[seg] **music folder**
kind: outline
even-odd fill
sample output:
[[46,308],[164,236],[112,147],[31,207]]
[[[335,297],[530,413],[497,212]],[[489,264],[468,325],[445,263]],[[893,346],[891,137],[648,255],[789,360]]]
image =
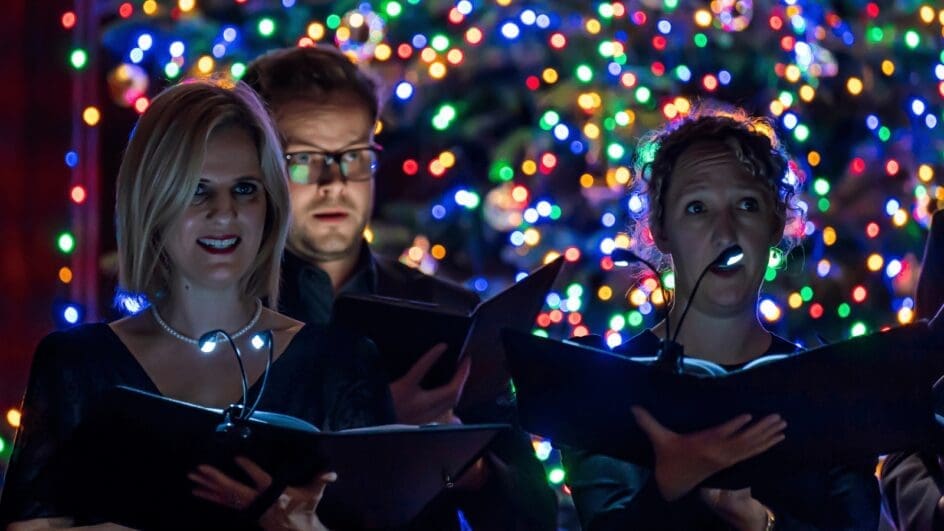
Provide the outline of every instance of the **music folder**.
[[740,488],[768,480],[793,469],[860,462],[894,451],[935,447],[939,442],[940,426],[935,418],[933,385],[944,372],[944,342],[922,322],[809,350],[744,369],[718,375],[669,373],[635,359],[566,341],[557,341],[511,330],[504,331],[503,338],[516,391],[521,424],[528,431],[551,439],[556,444],[574,447],[651,467],[653,458],[650,442],[635,422],[630,406],[645,406],[661,424],[682,434],[714,426],[747,412],[756,420],[776,412],[786,420],[785,440],[764,453],[725,470],[706,480],[705,485],[726,488]]
[[[247,438],[215,431],[222,419],[222,411],[162,397],[121,385],[110,390],[86,416],[61,454],[61,498],[70,500],[72,514],[117,523],[139,529],[249,529],[287,485],[305,485],[319,472],[336,471],[339,479],[328,485],[316,512],[325,525],[333,529],[380,529],[398,527],[410,521],[435,497],[454,482],[481,455],[488,444],[506,425],[477,425],[383,426],[326,433],[301,420],[281,414],[261,413],[236,424],[249,430]],[[240,512],[192,497],[193,483],[185,476],[200,464],[210,464],[248,485],[253,484],[232,461],[235,456],[246,456],[272,475],[274,483],[264,503],[256,504],[254,510]]]
[[558,257],[486,301],[481,302],[471,313],[456,312],[431,303],[370,295],[341,295],[334,304],[334,321],[374,341],[381,354],[381,360],[391,381],[398,379],[406,373],[423,354],[439,342],[449,346],[421,383],[426,388],[438,387],[450,381],[461,358],[468,355],[472,361],[469,377],[465,384],[460,405],[473,405],[490,400],[508,391],[510,376],[505,368],[504,355],[500,334],[502,327],[525,331],[531,329],[563,264],[563,257]]

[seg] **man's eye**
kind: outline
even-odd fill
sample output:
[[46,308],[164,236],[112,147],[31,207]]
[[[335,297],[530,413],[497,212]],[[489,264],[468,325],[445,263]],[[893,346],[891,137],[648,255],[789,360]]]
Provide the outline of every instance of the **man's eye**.
[[687,204],[685,208],[686,213],[693,214],[700,213],[704,211],[704,205],[699,201],[694,201]]
[[294,162],[298,164],[308,164],[311,158],[310,154],[306,153],[299,153],[292,156]]
[[348,151],[341,154],[341,161],[345,163],[349,163],[358,161],[361,159],[361,155],[362,151],[360,150],[354,150],[352,151]]

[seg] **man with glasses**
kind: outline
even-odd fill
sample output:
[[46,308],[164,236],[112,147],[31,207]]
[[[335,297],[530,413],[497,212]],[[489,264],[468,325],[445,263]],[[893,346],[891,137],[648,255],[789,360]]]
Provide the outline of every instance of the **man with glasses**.
[[[334,47],[321,46],[271,51],[250,64],[244,79],[267,102],[282,138],[290,180],[292,221],[284,260],[280,310],[297,319],[312,323],[328,323],[336,293],[369,294],[433,302],[444,307],[468,312],[479,300],[475,294],[456,285],[429,276],[396,261],[375,257],[362,236],[373,209],[375,172],[381,150],[372,137],[381,113],[377,82]],[[556,529],[556,497],[547,484],[541,464],[536,460],[528,436],[519,429],[496,438],[486,459],[480,461],[463,489],[457,489],[430,506],[414,528],[444,530],[459,528],[458,508],[474,529],[501,530]],[[513,398],[471,411],[453,411],[468,372],[460,370],[447,385],[427,391],[419,386],[425,367],[430,367],[443,350],[435,348],[425,354],[406,376],[390,385],[398,421],[413,424],[448,422],[515,422]]]

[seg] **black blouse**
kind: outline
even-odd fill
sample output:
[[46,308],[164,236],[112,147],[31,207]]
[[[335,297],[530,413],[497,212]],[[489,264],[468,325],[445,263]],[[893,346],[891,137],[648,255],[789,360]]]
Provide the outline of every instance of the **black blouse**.
[[[568,481],[584,531],[635,530],[728,530],[729,526],[700,499],[697,488],[677,501],[669,502],[662,497],[652,477],[651,469],[606,456],[575,449],[564,450],[562,457],[568,473]],[[776,530],[838,530],[861,531],[877,529],[880,510],[880,501],[877,481],[874,475],[875,462],[868,462],[853,466],[798,470],[789,476],[770,478],[762,484],[752,485],[752,496],[770,508],[776,516]],[[657,350],[661,341],[656,335],[646,330],[613,350],[627,356],[648,355]],[[796,346],[774,335],[772,345],[763,355],[795,352]],[[727,366],[730,371],[739,367]]]
[[[57,495],[50,464],[60,448],[98,397],[113,386],[124,385],[156,394],[160,392],[138,361],[106,323],[80,326],[45,336],[35,353],[23,406],[23,420],[17,436],[0,504],[0,530],[13,521],[60,516],[75,516],[63,508],[68,505]],[[259,406],[260,410],[287,414],[304,420],[324,430],[336,430],[392,423],[394,415],[385,377],[373,359],[377,355],[372,343],[363,339],[354,340],[340,332],[318,325],[305,325],[293,338],[281,355],[273,362],[265,392]],[[250,403],[259,391],[257,381],[249,392]],[[96,523],[79,519],[75,525]]]

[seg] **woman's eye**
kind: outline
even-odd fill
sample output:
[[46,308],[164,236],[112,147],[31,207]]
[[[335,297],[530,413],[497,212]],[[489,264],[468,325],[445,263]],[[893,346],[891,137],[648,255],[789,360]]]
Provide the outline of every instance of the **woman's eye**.
[[205,185],[200,182],[197,186],[192,198],[192,204],[198,204],[202,202],[206,199],[208,195],[208,191]]
[[759,211],[759,203],[756,198],[747,197],[741,199],[738,204],[738,208],[743,210],[752,211]]
[[248,182],[243,182],[237,184],[234,188],[234,192],[239,195],[252,195],[258,190],[258,186],[254,183]]
[[704,205],[699,201],[694,201],[687,204],[685,208],[685,212],[689,214],[696,214],[700,213],[704,211]]

